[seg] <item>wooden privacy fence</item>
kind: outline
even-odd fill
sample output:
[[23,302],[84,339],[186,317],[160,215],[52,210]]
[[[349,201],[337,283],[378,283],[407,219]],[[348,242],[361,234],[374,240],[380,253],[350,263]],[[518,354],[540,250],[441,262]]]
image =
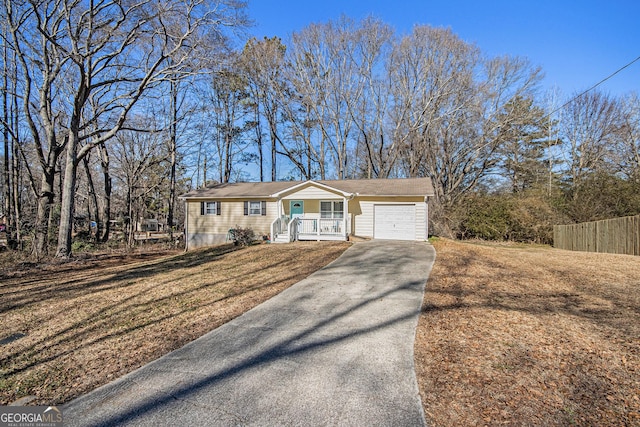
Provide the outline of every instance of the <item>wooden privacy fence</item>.
[[567,250],[610,253],[636,255],[640,255],[640,215],[569,225],[554,225],[554,247]]

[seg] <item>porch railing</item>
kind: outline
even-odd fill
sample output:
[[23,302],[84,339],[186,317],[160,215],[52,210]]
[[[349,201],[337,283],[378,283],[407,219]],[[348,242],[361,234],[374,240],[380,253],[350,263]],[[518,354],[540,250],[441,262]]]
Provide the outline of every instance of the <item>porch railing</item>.
[[299,229],[300,219],[298,218],[293,218],[292,220],[288,222],[287,230],[287,234],[289,237],[289,241],[294,241],[298,240]]
[[298,234],[304,234],[308,235],[312,234],[321,235],[343,235],[344,222],[343,219],[311,219],[299,218]]
[[285,233],[289,235],[289,217],[285,216],[281,216],[283,217],[278,218],[272,222],[271,227],[271,236],[273,240],[279,235]]

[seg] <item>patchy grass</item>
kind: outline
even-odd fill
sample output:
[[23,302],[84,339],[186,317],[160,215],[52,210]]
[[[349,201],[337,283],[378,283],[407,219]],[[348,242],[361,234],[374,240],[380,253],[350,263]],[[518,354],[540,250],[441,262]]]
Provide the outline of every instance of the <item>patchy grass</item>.
[[469,425],[561,425],[640,426],[640,257],[573,252],[541,247],[477,245],[441,239],[435,242],[437,258],[428,283],[416,339],[416,368],[423,404],[429,423],[434,426]]
[[283,245],[259,245],[242,249],[229,245],[183,253],[141,253],[125,255],[101,255],[64,264],[26,265],[0,270],[0,404],[5,405],[25,396],[37,396],[31,404],[57,404],[65,402],[127,373],[177,348],[236,317],[295,283],[338,257],[350,244],[343,242],[312,242]]

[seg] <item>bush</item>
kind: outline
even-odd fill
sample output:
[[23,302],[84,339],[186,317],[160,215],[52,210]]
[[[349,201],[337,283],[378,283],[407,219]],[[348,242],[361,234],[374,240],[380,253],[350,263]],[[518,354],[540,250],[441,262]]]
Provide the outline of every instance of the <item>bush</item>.
[[255,232],[250,228],[244,228],[237,226],[231,232],[233,241],[235,245],[244,246],[248,246],[252,244],[255,240]]
[[539,190],[531,189],[517,194],[507,193],[499,194],[475,193],[467,196],[457,208],[455,212],[458,222],[455,236],[462,239],[474,239],[523,242],[551,244],[553,236],[553,224],[561,222],[558,214],[549,197]]
[[81,252],[90,252],[95,250],[97,246],[95,240],[91,234],[87,231],[82,231],[77,233],[73,240],[71,247],[72,253]]
[[477,193],[466,197],[459,209],[458,215],[461,219],[457,233],[457,237],[462,239],[503,240],[508,240],[511,229],[511,214],[513,207],[511,200],[503,196]]

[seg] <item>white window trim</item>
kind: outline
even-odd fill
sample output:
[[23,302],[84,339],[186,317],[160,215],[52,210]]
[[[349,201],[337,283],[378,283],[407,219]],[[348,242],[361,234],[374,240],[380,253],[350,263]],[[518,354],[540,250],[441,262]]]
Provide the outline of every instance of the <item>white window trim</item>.
[[[249,201],[248,204],[248,215],[251,216],[261,216],[262,214],[262,202],[260,201]],[[257,213],[254,213],[252,207],[253,204],[257,204]]]
[[[320,218],[323,219],[338,219],[342,220],[343,219],[345,214],[344,209],[345,208],[343,200],[320,200],[319,208],[320,212]],[[323,217],[322,203],[331,203],[331,217]],[[343,204],[342,209],[341,211],[335,210],[335,204],[337,203],[341,203]],[[341,216],[336,216],[337,212],[341,213]],[[323,211],[326,212],[330,212],[328,211]]]
[[218,203],[217,201],[208,201],[203,203],[205,203],[204,215],[217,215],[218,213],[217,209]]

